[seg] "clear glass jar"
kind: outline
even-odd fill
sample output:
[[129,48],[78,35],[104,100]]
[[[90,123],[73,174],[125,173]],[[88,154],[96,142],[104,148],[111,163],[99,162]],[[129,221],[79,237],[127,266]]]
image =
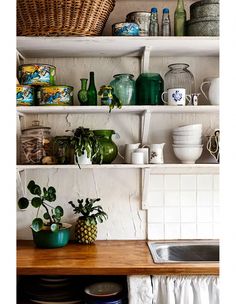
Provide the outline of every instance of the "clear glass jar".
[[[50,162],[50,160],[52,161],[52,149],[50,131],[50,127],[39,126],[39,121],[32,121],[32,127],[22,130],[22,134],[20,138],[20,156],[21,164],[41,164]],[[48,156],[50,159],[47,158]]]
[[195,83],[193,74],[188,70],[189,65],[184,63],[175,63],[177,64],[172,64],[168,66],[169,70],[165,75],[164,78],[165,92],[167,89],[174,88],[185,88],[186,90],[186,94],[190,94],[195,93]]
[[114,90],[114,94],[118,97],[122,104],[123,105],[135,105],[135,82],[133,79],[134,76],[131,74],[118,74],[113,76],[115,79],[110,82],[111,87],[112,86]]
[[74,150],[70,144],[70,136],[55,136],[53,140],[53,154],[55,157],[58,164],[73,164],[74,158]]

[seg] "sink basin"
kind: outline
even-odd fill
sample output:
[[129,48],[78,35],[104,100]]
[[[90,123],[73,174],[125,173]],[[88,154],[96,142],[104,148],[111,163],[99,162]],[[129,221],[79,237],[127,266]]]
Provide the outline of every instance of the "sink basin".
[[208,263],[213,262],[219,262],[219,241],[215,240],[204,240],[184,241],[179,241],[168,242],[168,241],[163,242],[155,241],[151,242],[151,241],[147,242],[150,251],[154,262],[157,263],[189,263],[193,262],[196,263],[201,262],[199,263],[206,262]]

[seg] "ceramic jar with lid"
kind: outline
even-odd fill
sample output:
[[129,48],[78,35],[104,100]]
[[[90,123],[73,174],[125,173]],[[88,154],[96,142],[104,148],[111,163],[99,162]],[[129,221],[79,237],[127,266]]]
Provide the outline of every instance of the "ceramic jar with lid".
[[193,74],[188,70],[189,66],[188,64],[182,63],[174,63],[176,64],[172,64],[168,65],[169,71],[164,75],[165,91],[169,89],[178,88],[183,88],[187,91],[185,92],[187,95],[195,92],[195,83]]
[[32,126],[26,129],[22,129],[22,134],[20,138],[20,156],[21,164],[54,164],[54,158],[52,155],[52,142],[50,132],[51,127],[41,126],[38,120],[32,122]]
[[113,88],[114,89],[114,93],[119,99],[123,106],[124,105],[135,105],[135,82],[133,79],[134,76],[131,74],[118,74],[113,76],[115,79],[110,82],[110,84]]

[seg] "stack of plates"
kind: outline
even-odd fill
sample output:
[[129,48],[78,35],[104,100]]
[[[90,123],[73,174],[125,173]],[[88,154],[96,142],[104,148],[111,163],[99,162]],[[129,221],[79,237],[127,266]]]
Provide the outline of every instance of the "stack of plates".
[[126,302],[122,300],[121,292],[122,294],[122,289],[123,289],[121,284],[115,282],[111,282],[107,281],[109,282],[99,282],[88,286],[84,289],[85,295],[86,293],[87,303],[90,304],[123,304]]
[[202,139],[202,125],[200,124],[193,124],[191,125],[187,125],[178,127],[173,129],[172,133],[173,141],[173,149],[176,156],[183,163],[190,164],[194,164],[199,157],[201,156],[203,148]]

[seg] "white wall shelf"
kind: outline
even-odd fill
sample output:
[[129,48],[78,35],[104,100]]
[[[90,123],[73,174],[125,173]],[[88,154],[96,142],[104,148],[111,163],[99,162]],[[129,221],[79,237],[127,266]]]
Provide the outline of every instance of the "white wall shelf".
[[[139,169],[151,169],[155,174],[160,173],[158,174],[163,174],[167,172],[170,173],[177,174],[193,172],[196,174],[201,173],[217,174],[219,171],[219,164],[146,164],[142,165],[128,164],[106,164],[98,165],[94,164],[92,165],[81,165],[81,169]],[[66,165],[17,165],[17,170],[19,171],[37,169],[47,170],[48,169],[76,169],[80,170],[78,165],[72,164]]]
[[131,56],[142,56],[146,46],[150,51],[150,56],[162,56],[166,57],[173,56],[177,57],[182,56],[188,57],[195,56],[219,56],[219,37],[117,37],[111,36],[89,37],[29,37],[19,36],[17,39],[17,50],[24,58],[30,58],[69,57],[108,57]]
[[[147,111],[151,113],[211,113],[219,113],[219,106],[207,105],[202,105],[200,106],[141,106],[124,106],[120,109],[113,109],[110,114],[125,114],[129,113],[134,114],[143,114]],[[32,114],[90,114],[94,113],[96,114],[101,113],[105,113],[109,114],[109,106],[28,106],[30,107],[24,106],[19,106],[15,109],[19,115]]]

